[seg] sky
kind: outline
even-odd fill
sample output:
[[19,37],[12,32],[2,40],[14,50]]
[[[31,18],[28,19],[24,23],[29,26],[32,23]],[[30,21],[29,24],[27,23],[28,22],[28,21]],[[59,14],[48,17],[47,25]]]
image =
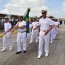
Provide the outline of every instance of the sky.
[[43,9],[48,11],[48,16],[53,16],[57,18],[60,18],[65,17],[65,0],[0,0],[0,13],[7,14],[20,15],[24,15],[27,9],[27,8],[31,8],[30,16],[40,16],[41,14],[41,10],[43,10]]

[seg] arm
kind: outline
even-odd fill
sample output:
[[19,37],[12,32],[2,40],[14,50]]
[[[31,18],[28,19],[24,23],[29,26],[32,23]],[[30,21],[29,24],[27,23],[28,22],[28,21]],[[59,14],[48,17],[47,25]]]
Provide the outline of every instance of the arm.
[[7,26],[7,31],[5,31],[3,35],[4,35],[9,32],[12,28],[11,24],[9,23]]
[[15,29],[14,30],[18,28],[18,24],[20,23],[18,23],[11,29]]
[[50,25],[48,30],[46,32],[45,30],[45,35],[47,35],[52,28],[52,26]]
[[33,29],[33,26],[30,28]]
[[37,27],[32,30],[35,30],[37,29],[41,26],[37,26]]
[[40,28],[40,23],[38,23],[36,28],[33,29],[35,30],[37,29]]
[[11,27],[8,31],[4,32],[4,34],[2,35],[4,35],[10,31],[11,29]]
[[14,32],[15,29],[18,28],[18,22],[14,27],[9,29],[8,31],[4,32],[4,34],[3,34],[4,36],[7,32],[11,31]]
[[24,25],[20,27],[17,28],[24,29],[25,27],[25,25]]

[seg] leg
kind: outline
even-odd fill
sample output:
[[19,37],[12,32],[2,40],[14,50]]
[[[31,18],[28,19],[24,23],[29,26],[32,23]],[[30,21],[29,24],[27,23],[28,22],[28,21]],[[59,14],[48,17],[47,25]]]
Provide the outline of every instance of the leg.
[[7,37],[5,34],[3,37],[3,48],[6,49],[6,45]]
[[0,51],[5,51],[6,49],[6,44],[7,36],[5,34],[3,37],[3,49]]
[[45,43],[45,56],[48,56],[49,50],[49,33],[44,37]]
[[18,33],[17,38],[17,51],[21,51],[21,43],[20,45],[21,37],[21,33]]
[[51,30],[51,43],[53,43],[53,30]]
[[39,33],[40,32],[36,31],[36,43],[38,43],[39,39]]
[[34,36],[34,32],[32,30],[30,42],[31,44],[33,41]]
[[39,41],[38,50],[38,58],[40,58],[42,54],[43,50],[43,36],[40,35],[39,37]]
[[11,37],[9,38],[10,44],[10,49],[8,50],[12,50],[12,38]]
[[27,42],[26,33],[25,31],[23,34],[22,32],[22,36],[23,44],[23,51],[26,51],[27,46]]

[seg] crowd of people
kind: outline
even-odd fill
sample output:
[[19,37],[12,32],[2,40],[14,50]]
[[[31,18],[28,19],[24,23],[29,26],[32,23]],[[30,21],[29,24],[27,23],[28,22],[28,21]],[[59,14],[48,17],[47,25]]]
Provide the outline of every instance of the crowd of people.
[[[3,41],[3,49],[0,51],[4,52],[5,51],[7,47],[6,46],[6,42],[9,38],[10,44],[10,49],[8,50],[12,50],[12,42],[13,42],[11,37],[12,33],[16,30],[18,30],[17,37],[17,52],[14,54],[20,54],[21,52],[26,53],[27,51],[28,42],[29,43],[34,43],[35,40],[35,43],[38,43],[38,54],[37,58],[40,59],[41,58],[43,54],[43,49],[45,53],[46,58],[49,54],[49,44],[54,42],[54,40],[56,37],[58,33],[59,24],[60,24],[58,20],[59,19],[56,19],[52,17],[47,17],[47,11],[46,10],[42,10],[41,15],[42,13],[42,15],[38,21],[37,19],[33,17],[31,20],[29,27],[30,32],[28,33],[26,33],[26,21],[24,21],[22,17],[19,17],[17,20],[17,21],[16,25],[12,27],[11,23],[9,22],[9,18],[5,18],[4,28]],[[21,49],[21,39],[23,44],[23,49]],[[27,41],[28,39],[29,41],[30,42]]]

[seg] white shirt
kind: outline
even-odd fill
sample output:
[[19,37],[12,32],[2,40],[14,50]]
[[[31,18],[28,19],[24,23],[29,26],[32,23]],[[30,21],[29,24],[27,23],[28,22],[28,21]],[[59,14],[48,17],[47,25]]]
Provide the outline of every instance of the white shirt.
[[[24,21],[16,23],[18,24],[18,27],[20,27],[24,25],[26,26],[26,22]],[[26,31],[26,27],[22,29],[20,28],[17,29],[21,32],[24,31]]]
[[39,27],[39,22],[35,21],[37,22],[32,22],[33,29],[35,29],[38,25]]
[[32,28],[32,24],[29,24],[29,28],[31,29]]
[[51,25],[54,25],[54,21],[53,22],[52,20]]
[[12,27],[10,23],[8,22],[6,23],[4,23],[4,31],[6,32],[7,31]]
[[54,23],[57,27],[60,23],[58,21]]
[[48,18],[44,18],[46,19],[42,18],[39,20],[40,30],[48,30],[49,26],[52,25],[51,22],[52,21]]

